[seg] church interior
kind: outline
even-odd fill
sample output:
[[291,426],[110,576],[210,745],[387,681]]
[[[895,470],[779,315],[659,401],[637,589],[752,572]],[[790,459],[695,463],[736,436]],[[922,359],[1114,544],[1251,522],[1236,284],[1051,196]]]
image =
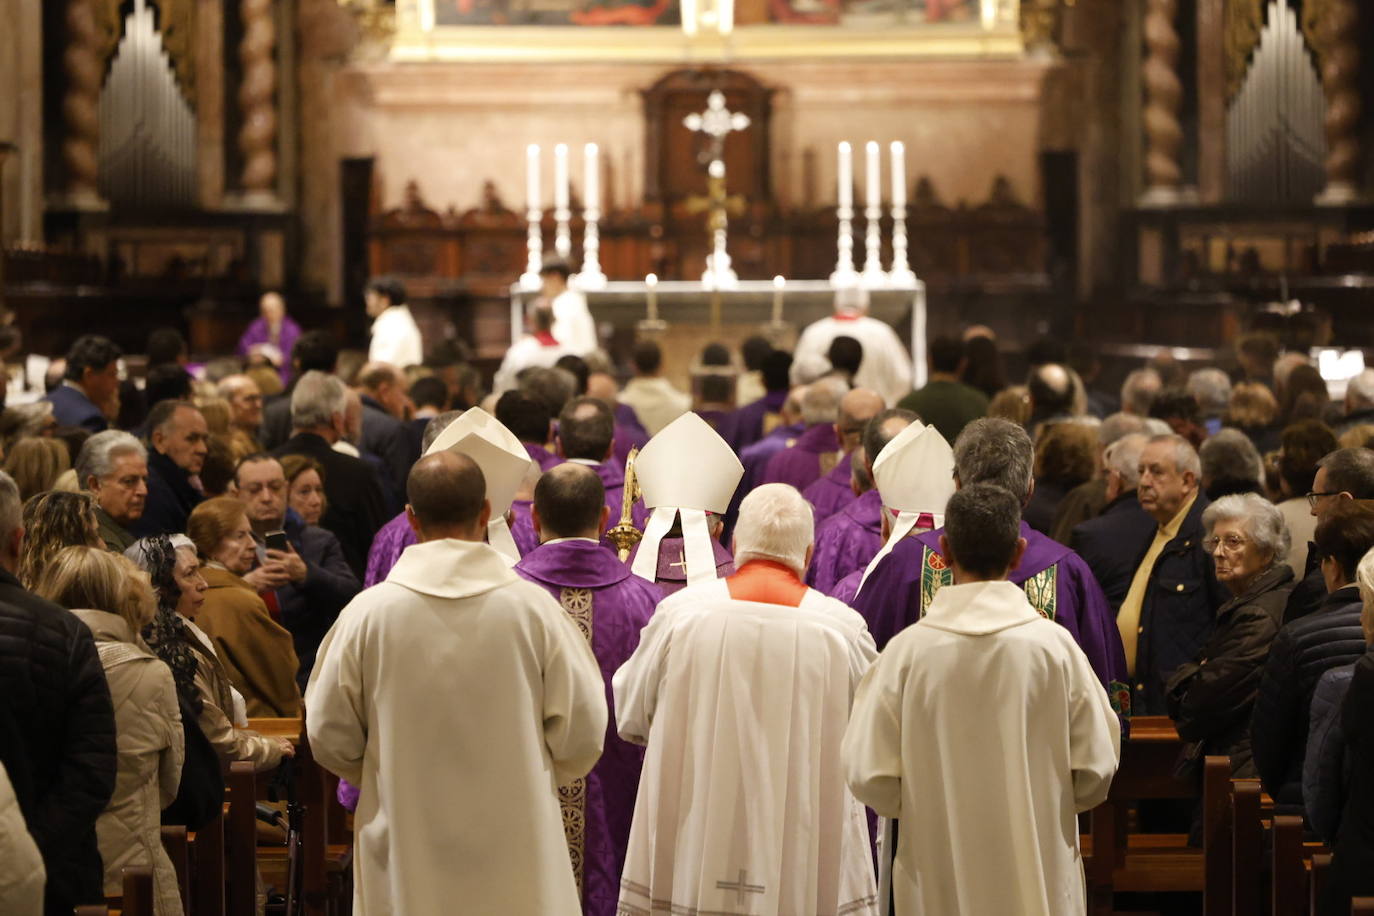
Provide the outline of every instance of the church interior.
[[[117,347],[120,396],[90,400],[159,459],[167,339],[194,390],[210,399],[207,471],[180,466],[196,491],[169,535],[187,530],[217,454],[229,464],[219,493],[240,493],[242,467],[290,444],[296,409],[291,351],[244,335],[272,300],[307,334],[326,333],[331,367],[363,400],[351,456],[372,462],[379,509],[359,546],[338,528],[354,596],[375,583],[370,559],[388,535],[414,545],[408,485],[427,418],[517,390],[545,347],[581,358],[577,395],[608,385],[617,439],[586,464],[612,465],[604,527],[671,542],[687,585],[689,519],[727,549],[749,484],[778,481],[770,451],[755,468],[745,453],[781,423],[804,435],[806,395],[783,391],[841,374],[889,412],[933,380],[981,388],[972,419],[987,413],[1025,427],[1036,445],[1025,523],[1065,544],[1124,493],[1144,519],[1129,471],[1113,470],[1110,439],[1173,433],[1198,446],[1207,477],[1207,440],[1240,427],[1263,465],[1249,490],[1304,518],[1290,524],[1296,582],[1369,602],[1363,632],[1374,641],[1374,588],[1348,562],[1328,584],[1321,499],[1347,497],[1367,512],[1374,495],[1354,485],[1317,486],[1321,455],[1374,448],[1374,204],[1374,1],[1318,0],[0,0],[0,408],[0,463],[17,478],[36,405],[84,382],[73,344],[94,334]],[[1102,679],[1124,732],[1110,796],[1078,817],[1083,899],[1059,913],[1223,916],[1374,913],[1374,846],[1350,853],[1272,785],[1181,734],[1176,708],[1143,702],[1124,606],[1150,607],[1139,590],[1196,587],[1149,576],[1191,503],[1176,517],[1147,518],[1114,594],[1086,548],[1082,560],[1102,584],[1110,640],[1126,639],[1130,676]],[[353,882],[354,811],[339,804],[350,787],[315,756],[303,714],[308,662],[287,714],[248,705],[247,726],[295,750],[294,778],[224,758],[225,804],[197,828],[161,827],[181,906],[173,909],[156,868],[132,867],[76,914],[234,916],[367,913]],[[657,521],[627,467],[623,427],[650,441],[689,406],[658,421],[617,391],[659,375],[740,456],[744,485],[720,505],[681,505]],[[832,331],[819,370],[801,360],[810,328],[858,314],[878,320],[905,366],[890,392],[841,366]],[[838,395],[826,409],[827,452],[798,489],[834,477],[846,504],[884,486]],[[893,502],[873,496],[873,550],[835,578],[874,571],[878,544],[942,526],[945,510]],[[510,519],[492,522],[517,559],[547,540],[528,514],[538,476],[510,476]],[[1083,473],[1054,479],[1050,425],[1095,413]],[[379,294],[410,310],[421,342],[416,357],[377,357]],[[48,489],[88,490],[81,435],[39,488],[19,481],[26,512]],[[585,347],[570,346],[548,278],[560,276],[590,316]],[[1286,422],[1325,423],[1302,484],[1283,476],[1298,446]],[[509,422],[510,449],[559,464],[555,404],[537,444]],[[241,431],[232,384],[258,362],[270,377]],[[1370,766],[1374,724],[1345,772],[1364,784],[1360,822],[1374,832]],[[1248,383],[1276,386],[1267,415],[1244,423],[1237,396]],[[865,905],[829,912],[902,913],[900,892],[879,884]],[[990,389],[963,372],[979,340],[1000,368]],[[726,888],[744,916],[765,893],[740,871]],[[758,340],[792,366],[779,386],[748,348]],[[1059,407],[1048,407],[1046,364],[1077,387]],[[777,400],[747,438],[736,419],[776,391]],[[1177,413],[1149,406],[1160,388],[1189,400]],[[133,550],[136,513],[109,522]],[[286,625],[287,604],[264,596],[261,610]],[[596,907],[583,898],[587,915],[670,910]],[[1221,541],[1192,534],[1203,564]],[[414,391],[442,379],[432,404]],[[1355,609],[1344,637],[1362,643]],[[880,350],[862,338],[870,374]],[[1092,509],[1068,510],[1080,489]]]

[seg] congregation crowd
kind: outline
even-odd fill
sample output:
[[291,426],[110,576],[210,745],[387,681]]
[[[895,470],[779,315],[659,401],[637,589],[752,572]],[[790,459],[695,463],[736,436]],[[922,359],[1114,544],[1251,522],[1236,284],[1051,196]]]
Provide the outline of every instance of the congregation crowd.
[[1234,366],[1185,369],[1165,352],[1104,391],[1092,348],[1045,339],[1029,345],[1027,376],[1010,384],[999,343],[986,327],[929,341],[922,387],[899,338],[848,292],[788,350],[764,337],[702,349],[683,391],[666,375],[660,343],[642,338],[622,366],[608,360],[589,316],[558,267],[489,390],[459,343],[425,344],[397,281],[369,285],[370,347],[349,351],[329,331],[299,328],[272,292],[235,353],[194,362],[177,329],[153,330],[141,379],[121,370],[127,354],[102,335],[81,335],[49,369],[46,395],[0,413],[0,912],[58,914],[117,893],[125,865],[153,866],[158,916],[183,912],[159,826],[201,824],[220,810],[227,761],[275,770],[294,746],[251,730],[250,717],[304,717],[315,759],[340,777],[339,801],[355,812],[354,907],[360,914],[939,913],[1084,913],[1077,816],[1105,800],[1133,715],[1169,715],[1187,746],[1175,777],[1200,785],[1205,756],[1228,755],[1235,777],[1258,777],[1280,813],[1299,814],[1335,851],[1322,912],[1348,914],[1351,897],[1374,894],[1374,380],[1366,369],[1335,400],[1305,348],[1262,329],[1237,341]]

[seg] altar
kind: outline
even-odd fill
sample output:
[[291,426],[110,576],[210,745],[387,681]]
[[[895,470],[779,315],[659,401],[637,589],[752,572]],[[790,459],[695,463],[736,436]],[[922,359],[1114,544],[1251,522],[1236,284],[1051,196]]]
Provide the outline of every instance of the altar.
[[[780,291],[773,282],[742,280],[729,289],[709,289],[698,281],[663,281],[653,286],[658,318],[667,326],[654,334],[664,350],[664,371],[674,383],[685,387],[689,366],[708,342],[721,342],[735,350],[748,335],[769,333],[777,297],[781,298],[781,320],[790,327],[791,342],[809,324],[831,314],[836,289],[828,280],[789,280]],[[869,315],[893,326],[913,356],[913,377],[916,388],[926,382],[926,286],[918,280],[904,288],[878,288],[869,290]],[[646,282],[607,281],[602,288],[583,291],[602,340],[624,333],[636,333],[640,322],[646,318],[650,288]],[[512,341],[524,335],[524,317],[528,303],[540,293],[517,284],[511,287],[510,313]]]

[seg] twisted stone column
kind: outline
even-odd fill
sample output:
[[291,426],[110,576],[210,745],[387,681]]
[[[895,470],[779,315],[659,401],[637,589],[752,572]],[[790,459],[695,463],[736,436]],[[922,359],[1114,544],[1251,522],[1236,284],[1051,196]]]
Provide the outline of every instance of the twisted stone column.
[[1358,82],[1360,59],[1356,35],[1358,12],[1354,0],[1328,0],[1319,30],[1323,44],[1320,50],[1322,83],[1326,99],[1325,128],[1328,150],[1325,162],[1326,186],[1317,199],[1320,204],[1343,204],[1355,201],[1359,195],[1360,148],[1357,130],[1360,112],[1360,98]]
[[98,209],[103,206],[98,188],[99,101],[103,72],[100,37],[88,0],[68,0],[65,10],[66,44],[63,59],[66,87],[63,102],[65,133],[62,144],[62,157],[65,168],[65,189],[68,204],[79,209]]
[[1180,40],[1174,24],[1177,11],[1177,0],[1147,0],[1144,18],[1144,39],[1147,50],[1142,70],[1146,99],[1142,117],[1147,147],[1145,165],[1146,188],[1142,203],[1149,205],[1164,205],[1179,201],[1182,180],[1180,153],[1183,141],[1183,132],[1179,117],[1182,95],[1182,84],[1177,74]]
[[238,98],[243,120],[238,139],[239,148],[244,160],[241,178],[245,198],[258,201],[274,200],[277,169],[276,145],[277,118],[275,99],[277,72],[275,60],[276,27],[274,21],[272,0],[241,0],[240,9],[244,33],[239,49],[242,77]]

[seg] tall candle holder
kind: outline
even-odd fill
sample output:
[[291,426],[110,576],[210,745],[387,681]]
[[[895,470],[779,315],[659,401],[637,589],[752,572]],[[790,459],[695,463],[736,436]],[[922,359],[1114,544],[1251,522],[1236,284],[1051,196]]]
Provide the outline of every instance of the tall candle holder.
[[905,150],[903,142],[894,141],[890,148],[892,175],[892,196],[891,211],[893,222],[893,262],[888,281],[891,286],[902,288],[915,287],[916,277],[908,262],[908,249],[906,193]]
[[657,306],[657,289],[658,279],[655,274],[651,273],[645,277],[647,308],[647,314],[645,319],[640,320],[637,324],[637,329],[640,334],[650,336],[660,334],[667,329],[667,323],[659,318]]
[[833,287],[857,286],[859,278],[854,266],[853,257],[852,161],[850,143],[840,142],[838,150],[838,178],[837,217],[839,226],[837,244],[837,266],[829,279]]
[[554,217],[556,222],[555,249],[558,256],[566,260],[571,257],[571,243],[570,222],[571,218],[568,161],[568,149],[566,144],[557,144],[554,149],[555,181],[554,187],[555,201]]
[[543,213],[540,198],[540,147],[536,144],[530,144],[527,149],[527,263],[525,271],[521,276],[519,282],[522,289],[532,291],[540,289],[542,285],[540,273],[543,258],[542,247],[542,221]]
[[866,258],[861,281],[867,287],[881,287],[887,285],[888,277],[882,267],[880,225],[882,211],[881,200],[879,147],[876,141],[869,141],[866,145],[865,187],[866,195],[866,207],[864,213],[866,221],[866,235],[865,240]]
[[584,206],[584,234],[582,266],[578,274],[578,286],[583,289],[604,289],[608,280],[599,263],[599,236],[598,223],[600,215],[600,176],[598,168],[598,146],[594,143],[587,143],[584,149],[585,185],[586,202]]

